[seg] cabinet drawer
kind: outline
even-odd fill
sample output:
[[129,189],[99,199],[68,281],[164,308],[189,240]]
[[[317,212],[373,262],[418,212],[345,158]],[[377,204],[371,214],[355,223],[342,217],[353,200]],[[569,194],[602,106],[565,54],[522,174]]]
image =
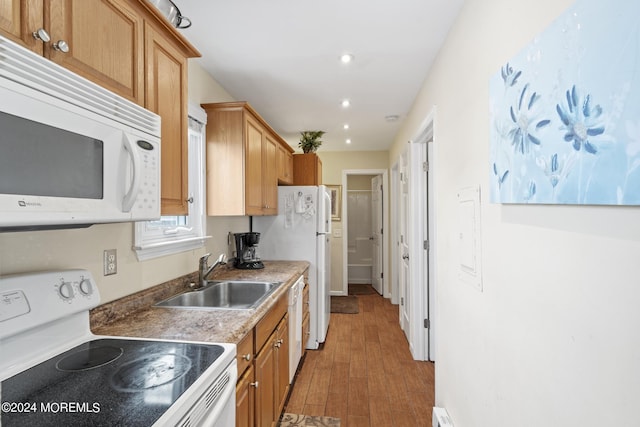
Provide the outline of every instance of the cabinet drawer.
[[252,328],[237,346],[237,356],[238,376],[240,377],[247,368],[251,365],[254,355],[253,347],[254,337],[254,332]]
[[255,345],[256,353],[258,353],[274,330],[275,330],[278,324],[287,311],[287,295],[285,292],[279,299],[275,305],[264,316],[258,323],[255,328]]

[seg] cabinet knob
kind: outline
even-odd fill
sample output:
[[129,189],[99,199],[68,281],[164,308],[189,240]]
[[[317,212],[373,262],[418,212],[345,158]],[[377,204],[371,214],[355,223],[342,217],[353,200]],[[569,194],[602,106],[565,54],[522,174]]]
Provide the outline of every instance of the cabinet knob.
[[60,40],[58,41],[52,45],[54,49],[63,53],[68,53],[69,51],[69,46],[67,42],[63,40]]
[[259,384],[259,383],[260,382],[256,381],[249,384],[249,385],[253,387],[258,388]]
[[251,354],[246,354],[242,356],[242,360],[243,359],[247,361],[250,361],[251,359]]
[[50,36],[47,31],[43,28],[39,28],[39,29],[32,33],[34,39],[39,40],[40,40],[45,43],[49,42],[51,40]]
[[194,198],[192,197],[190,197],[186,199],[186,203],[187,202],[191,204],[194,203]]

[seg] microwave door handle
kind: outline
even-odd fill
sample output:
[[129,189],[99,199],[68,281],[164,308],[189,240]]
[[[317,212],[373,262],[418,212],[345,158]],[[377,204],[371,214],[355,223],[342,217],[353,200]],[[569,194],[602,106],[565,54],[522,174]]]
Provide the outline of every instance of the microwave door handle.
[[136,200],[140,187],[141,181],[140,172],[140,159],[138,151],[135,149],[134,144],[128,136],[124,134],[124,148],[130,155],[132,159],[132,176],[133,178],[129,189],[123,198],[123,203],[122,208],[123,212],[130,212]]

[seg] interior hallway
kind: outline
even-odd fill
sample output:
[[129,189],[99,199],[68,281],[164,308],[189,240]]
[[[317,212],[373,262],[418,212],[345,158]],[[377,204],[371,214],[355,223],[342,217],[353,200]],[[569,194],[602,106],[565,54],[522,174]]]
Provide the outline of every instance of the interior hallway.
[[341,427],[402,427],[431,426],[431,414],[434,403],[434,364],[429,362],[417,362],[412,359],[406,339],[399,326],[398,307],[374,292],[368,295],[358,295],[359,314],[340,314],[332,313],[328,335],[323,350],[307,352],[306,358],[299,371],[288,402],[284,412],[309,415],[321,415],[341,418]]

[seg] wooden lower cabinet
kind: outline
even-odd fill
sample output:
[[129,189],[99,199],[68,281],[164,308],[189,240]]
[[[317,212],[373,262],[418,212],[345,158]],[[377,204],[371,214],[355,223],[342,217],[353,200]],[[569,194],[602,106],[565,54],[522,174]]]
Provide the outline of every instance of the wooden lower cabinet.
[[239,378],[236,388],[236,427],[253,427],[255,424],[255,392],[257,384],[255,380],[254,368],[251,364],[240,379]]
[[254,329],[238,343],[238,367],[240,379],[237,384],[236,391],[236,427],[275,427],[282,412],[289,390],[289,317],[287,313],[287,296],[285,293],[272,309],[263,316]]

